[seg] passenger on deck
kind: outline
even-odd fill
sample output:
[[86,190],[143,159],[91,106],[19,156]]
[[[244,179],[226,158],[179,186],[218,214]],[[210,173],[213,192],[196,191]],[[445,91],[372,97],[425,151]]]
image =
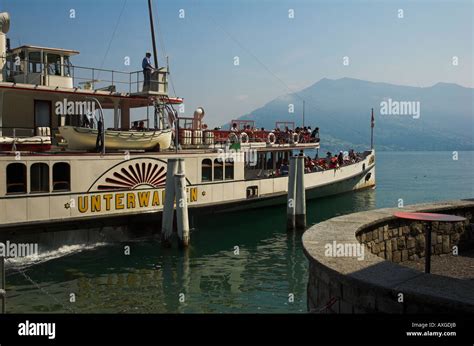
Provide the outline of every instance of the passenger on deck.
[[139,131],[145,131],[144,124],[144,122],[142,121],[140,121],[138,126],[137,129]]
[[309,156],[305,157],[305,171],[308,173],[312,172],[315,166],[315,165]]
[[271,156],[267,161],[267,164],[266,169],[272,169],[273,167],[273,160]]
[[354,150],[352,149],[350,149],[349,154],[349,158],[351,163],[355,163],[355,157]]
[[138,121],[134,121],[132,124],[131,130],[137,130],[138,128]]
[[339,166],[343,166],[344,162],[343,152],[341,150],[338,156],[338,162]]
[[288,175],[289,171],[289,169],[287,161],[285,159],[282,164],[280,168],[280,175]]
[[331,162],[332,157],[332,153],[331,152],[327,152],[326,159],[327,166],[329,166]]
[[232,128],[229,130],[233,132],[238,132],[238,130],[237,123],[233,123]]
[[319,128],[317,127],[312,131],[311,136],[311,138],[315,140],[317,143],[319,140]]
[[283,161],[280,157],[280,160],[279,158],[276,164],[276,168],[279,169],[280,169],[281,166],[283,162]]
[[338,155],[336,154],[335,153],[334,157],[331,158],[331,160],[329,168],[334,169],[338,168]]
[[253,131],[250,125],[247,125],[244,130],[248,135],[251,139],[253,136]]

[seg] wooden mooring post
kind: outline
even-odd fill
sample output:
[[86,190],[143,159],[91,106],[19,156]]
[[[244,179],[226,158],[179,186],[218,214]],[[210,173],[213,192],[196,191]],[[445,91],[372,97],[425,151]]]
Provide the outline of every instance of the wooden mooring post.
[[305,185],[304,181],[305,169],[305,156],[297,156],[296,165],[297,163],[296,176],[296,194],[295,217],[295,221],[296,229],[304,230],[306,227],[306,204]]
[[288,186],[287,209],[287,230],[294,230],[295,228],[296,202],[295,200],[296,196],[296,171],[297,167],[296,162],[296,157],[290,157],[290,163],[288,179]]
[[186,183],[185,174],[181,172],[175,175],[175,181],[176,203],[177,224],[178,238],[178,245],[181,247],[187,247],[189,244],[189,226],[188,211],[187,202]]
[[166,180],[165,187],[165,199],[163,209],[162,217],[161,240],[162,245],[166,247],[171,247],[171,240],[173,229],[174,202],[175,198],[174,176],[177,172],[178,167],[178,163],[177,159],[168,159],[167,166]]
[[185,163],[184,159],[168,159],[168,166],[165,191],[165,201],[163,210],[162,225],[162,233],[161,238],[163,246],[167,247],[171,247],[171,242],[173,230],[173,223],[174,205],[176,205],[176,220],[178,240],[178,245],[181,247],[186,247],[189,245],[190,235],[187,198],[185,170]]
[[302,229],[306,229],[306,202],[304,178],[304,156],[292,156],[290,159],[290,164],[288,180],[287,218],[287,230]]

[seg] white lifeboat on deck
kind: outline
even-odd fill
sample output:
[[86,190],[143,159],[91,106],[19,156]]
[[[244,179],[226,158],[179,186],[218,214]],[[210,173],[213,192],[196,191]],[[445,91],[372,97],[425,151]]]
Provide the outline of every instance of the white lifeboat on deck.
[[[144,131],[135,131],[105,130],[105,146],[107,150],[151,150],[155,148],[159,145],[160,150],[168,149],[171,145],[172,133],[171,129],[164,130]],[[60,134],[67,142],[67,148],[74,150],[92,150],[96,149],[98,130],[90,128],[69,126],[63,126],[58,128]]]

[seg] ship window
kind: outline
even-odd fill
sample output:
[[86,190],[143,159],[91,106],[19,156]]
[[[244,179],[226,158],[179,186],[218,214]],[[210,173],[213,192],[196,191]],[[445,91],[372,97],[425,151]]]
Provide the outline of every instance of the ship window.
[[228,159],[225,163],[225,180],[233,180],[234,178],[234,162],[232,159]]
[[48,54],[47,57],[47,62],[48,74],[51,75],[55,75],[60,76],[61,74],[61,56],[57,54]]
[[63,58],[64,64],[63,66],[64,70],[64,76],[69,77],[71,76],[71,71],[72,65],[69,59],[70,58],[66,56]]
[[43,163],[36,163],[31,166],[30,170],[31,184],[31,192],[49,192],[49,168],[47,164]]
[[223,160],[215,159],[214,162],[214,180],[223,180]]
[[212,161],[209,159],[205,159],[203,160],[202,161],[202,168],[201,181],[212,181]]
[[7,193],[27,193],[26,180],[26,166],[21,163],[12,163],[7,166],[6,182],[7,184]]
[[12,55],[8,58],[9,60],[9,68],[10,72],[9,77],[12,77],[22,72],[21,69],[22,65],[20,56],[17,54],[13,55]]
[[69,191],[70,189],[70,166],[68,163],[60,162],[59,163],[55,163],[53,167],[53,191]]
[[40,52],[30,52],[28,56],[28,61],[29,65],[28,72],[33,73],[41,73],[42,71],[41,56]]

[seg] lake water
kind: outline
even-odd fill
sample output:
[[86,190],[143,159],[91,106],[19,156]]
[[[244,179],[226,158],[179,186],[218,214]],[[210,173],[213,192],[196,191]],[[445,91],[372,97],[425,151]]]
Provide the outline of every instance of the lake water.
[[[63,247],[38,264],[9,268],[7,272],[7,312],[106,312],[148,313],[177,312],[230,312],[293,313],[306,311],[307,261],[302,251],[301,232],[286,233],[285,207],[283,206],[210,216],[197,216],[192,221],[191,246],[188,250],[163,249],[157,240],[126,241],[85,246]],[[376,171],[377,189],[369,190],[309,201],[307,207],[307,224],[313,224],[338,215],[381,207],[396,207],[402,199],[404,205],[438,200],[474,198],[474,152],[458,152],[458,159],[454,161],[452,152],[378,152]],[[131,254],[125,255],[127,245]],[[70,302],[72,296],[76,302]]]

